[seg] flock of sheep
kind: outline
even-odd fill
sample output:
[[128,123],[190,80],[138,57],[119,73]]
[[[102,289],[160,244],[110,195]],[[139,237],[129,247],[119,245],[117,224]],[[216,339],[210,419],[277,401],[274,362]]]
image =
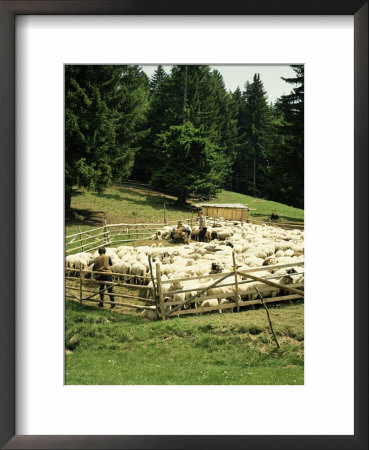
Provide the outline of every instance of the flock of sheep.
[[[219,222],[213,227],[208,227],[205,238],[207,242],[197,242],[198,228],[193,226],[189,240],[182,245],[170,246],[163,246],[161,240],[168,239],[173,228],[169,226],[155,232],[150,239],[156,241],[150,246],[123,246],[106,249],[106,254],[110,256],[113,264],[112,271],[123,282],[152,286],[148,256],[151,255],[154,276],[159,263],[162,281],[162,287],[166,301],[172,304],[177,304],[183,302],[214,283],[214,277],[209,277],[209,274],[230,272],[234,270],[232,253],[234,253],[239,271],[257,270],[254,274],[261,278],[269,278],[280,285],[293,284],[301,286],[304,282],[304,232],[296,229],[287,230],[274,226],[235,222]],[[242,300],[256,299],[258,295],[255,286],[264,297],[277,296],[282,289],[256,281],[251,281],[245,277],[238,277],[238,290]],[[228,278],[220,285],[207,290],[205,295],[210,299],[202,301],[201,306],[213,306],[234,301],[235,279],[234,275]],[[94,258],[98,255],[84,252],[66,257],[66,266],[72,274],[73,269],[84,269],[84,276],[93,276],[92,269]],[[290,265],[285,268],[276,268],[275,265]],[[191,306],[198,306],[195,300]]]

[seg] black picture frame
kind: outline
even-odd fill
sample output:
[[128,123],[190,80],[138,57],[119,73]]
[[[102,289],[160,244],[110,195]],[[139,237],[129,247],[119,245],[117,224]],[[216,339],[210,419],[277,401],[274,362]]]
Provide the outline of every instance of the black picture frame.
[[[362,0],[181,0],[59,0],[23,0],[0,1],[0,204],[3,210],[0,220],[0,234],[2,257],[0,262],[0,445],[7,449],[83,449],[107,448],[112,449],[218,449],[222,448],[233,449],[368,449],[368,443],[368,124],[368,1]],[[15,269],[15,183],[15,16],[21,14],[84,14],[88,15],[119,14],[155,15],[159,14],[218,15],[354,15],[355,64],[354,115],[355,124],[354,137],[354,188],[355,194],[354,237],[354,315],[355,325],[354,402],[354,435],[346,436],[244,436],[131,436],[15,436],[15,292],[16,288]]]

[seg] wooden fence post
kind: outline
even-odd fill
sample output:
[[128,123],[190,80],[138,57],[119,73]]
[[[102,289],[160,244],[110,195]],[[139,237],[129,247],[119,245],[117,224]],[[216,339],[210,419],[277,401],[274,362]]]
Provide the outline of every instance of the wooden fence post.
[[80,302],[82,304],[83,297],[82,280],[82,275],[83,273],[81,267],[80,269],[80,288],[79,292]]
[[155,302],[156,310],[156,318],[158,321],[159,315],[159,310],[158,295],[156,291],[156,288],[153,273],[152,264],[151,255],[148,255],[148,259],[150,271],[151,280],[153,285],[153,293]]
[[164,202],[164,224],[167,224],[166,213],[166,205]]
[[107,245],[110,239],[109,234],[109,232],[107,228],[106,214],[104,211],[104,234],[105,244]]
[[156,276],[157,280],[158,294],[159,298],[161,315],[161,319],[164,320],[166,319],[164,307],[164,300],[162,288],[161,279],[160,266],[158,262],[156,265]]
[[82,252],[84,252],[84,247],[82,242],[84,241],[82,241],[81,228],[79,224],[78,227],[80,235],[79,234],[81,246]]
[[234,252],[232,252],[233,264],[234,271],[235,277],[235,299],[237,307],[237,311],[238,313],[240,309],[239,304],[239,294],[238,287],[237,270],[235,256]]

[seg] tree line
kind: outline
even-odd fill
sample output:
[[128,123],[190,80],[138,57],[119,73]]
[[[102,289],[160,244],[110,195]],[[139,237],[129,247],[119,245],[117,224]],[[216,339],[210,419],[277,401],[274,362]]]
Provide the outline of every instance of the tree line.
[[221,74],[205,65],[174,65],[168,75],[160,64],[150,80],[138,65],[67,65],[65,69],[65,173],[66,209],[68,214],[74,186],[101,192],[109,185],[130,178],[149,183],[155,188],[161,188],[177,197],[179,203],[183,204],[190,193],[208,200],[223,188],[250,195],[270,199],[298,207],[304,207],[304,66],[291,66],[296,76],[283,80],[291,86],[291,93],[280,97],[274,104],[268,103],[266,92],[259,74],[255,74],[252,82],[246,82],[243,90],[238,88],[233,92],[227,90]]

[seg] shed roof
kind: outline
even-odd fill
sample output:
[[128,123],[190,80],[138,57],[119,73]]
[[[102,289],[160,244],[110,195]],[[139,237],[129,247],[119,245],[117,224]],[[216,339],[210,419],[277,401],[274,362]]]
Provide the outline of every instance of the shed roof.
[[207,204],[203,203],[195,206],[199,206],[212,207],[221,208],[225,208],[236,209],[234,208],[241,209],[245,209],[249,210],[249,208],[245,205],[240,203],[230,204],[231,203],[223,204]]

